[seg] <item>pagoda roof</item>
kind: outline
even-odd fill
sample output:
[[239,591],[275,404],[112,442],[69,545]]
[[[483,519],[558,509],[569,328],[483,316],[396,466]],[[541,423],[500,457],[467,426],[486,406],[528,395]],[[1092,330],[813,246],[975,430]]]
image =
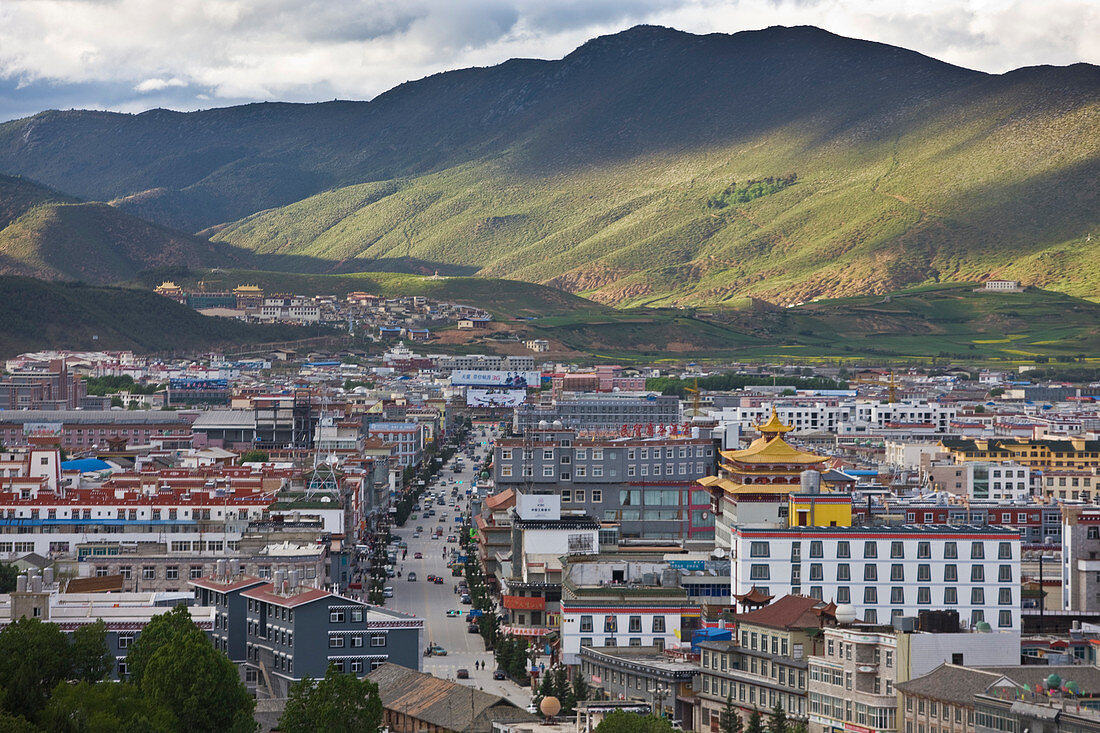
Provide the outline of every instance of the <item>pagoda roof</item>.
[[774,434],[776,435],[789,432],[793,430],[793,426],[785,424],[779,419],[776,408],[773,406],[770,418],[766,423],[756,426],[756,429],[763,434]]
[[765,605],[771,602],[774,596],[765,594],[758,590],[757,586],[754,585],[747,593],[739,595],[735,594],[732,596],[740,603],[746,603],[750,605]]
[[801,451],[793,447],[777,434],[773,437],[762,437],[755,439],[746,449],[730,451],[722,451],[721,456],[728,460],[746,463],[812,464],[825,462],[826,457]]

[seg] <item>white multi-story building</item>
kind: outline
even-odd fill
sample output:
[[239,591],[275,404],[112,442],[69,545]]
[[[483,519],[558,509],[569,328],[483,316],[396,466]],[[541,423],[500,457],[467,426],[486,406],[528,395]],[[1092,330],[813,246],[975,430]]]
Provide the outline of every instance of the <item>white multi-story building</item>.
[[661,558],[643,556],[611,560],[605,556],[589,556],[573,560],[566,566],[562,583],[561,612],[561,643],[562,657],[565,664],[579,664],[581,647],[610,648],[622,646],[673,649],[689,644],[692,630],[698,626],[701,606],[690,601],[679,581],[680,574]]
[[861,618],[870,623],[889,623],[893,616],[916,616],[922,609],[956,609],[964,623],[972,626],[984,620],[995,630],[1018,630],[1020,626],[1020,573],[1021,545],[1019,533],[1011,529],[985,526],[908,525],[896,527],[812,527],[766,528],[738,527],[732,528],[732,596],[748,594],[755,585],[758,592],[771,595],[803,594],[840,604],[852,603]]
[[764,402],[757,404],[725,408],[711,415],[721,424],[737,424],[744,432],[767,421],[774,407],[780,421],[792,427],[794,433],[837,432],[842,430],[863,432],[887,429],[891,426],[929,425],[929,433],[947,433],[950,429],[950,423],[956,419],[959,410],[956,406],[915,400],[907,400],[893,403],[867,400],[815,401],[793,399],[789,401]]

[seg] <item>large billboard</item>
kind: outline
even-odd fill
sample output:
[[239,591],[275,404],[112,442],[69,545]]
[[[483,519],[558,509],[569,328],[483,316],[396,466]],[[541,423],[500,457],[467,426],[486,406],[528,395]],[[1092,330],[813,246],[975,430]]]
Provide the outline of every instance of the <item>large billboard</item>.
[[539,386],[541,379],[541,373],[537,371],[499,371],[457,370],[451,372],[451,384],[459,386],[494,387],[510,389],[525,389],[530,386],[535,387]]
[[558,521],[561,517],[561,496],[557,494],[546,495],[524,494],[517,494],[516,512],[520,519],[530,520],[545,519]]
[[466,390],[466,405],[473,407],[516,407],[525,401],[527,394],[525,389],[479,389],[471,388]]

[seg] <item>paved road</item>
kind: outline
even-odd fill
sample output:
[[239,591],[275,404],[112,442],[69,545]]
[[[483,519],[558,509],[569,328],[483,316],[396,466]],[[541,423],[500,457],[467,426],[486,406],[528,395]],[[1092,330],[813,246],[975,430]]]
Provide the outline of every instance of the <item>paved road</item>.
[[[481,635],[467,632],[469,606],[461,605],[455,589],[460,578],[452,577],[443,554],[457,548],[457,544],[446,543],[446,537],[456,533],[455,515],[469,513],[469,504],[465,491],[475,480],[475,470],[487,453],[487,447],[478,447],[476,463],[464,458],[465,469],[457,475],[446,466],[438,478],[462,482],[459,486],[459,510],[451,496],[452,483],[435,482],[429,489],[433,494],[443,490],[448,503],[446,507],[434,505],[436,516],[424,519],[422,511],[414,511],[418,518],[409,520],[404,527],[395,529],[395,534],[408,543],[408,557],[397,564],[403,577],[391,579],[395,597],[387,600],[386,606],[416,614],[426,620],[425,639],[447,648],[448,655],[423,658],[423,670],[438,677],[472,685],[492,694],[498,694],[523,707],[531,702],[530,691],[511,682],[492,680],[495,664],[491,653],[486,651]],[[431,530],[440,525],[444,526],[444,536],[440,539],[431,539]],[[429,574],[444,576],[444,583],[440,585],[426,582]],[[467,669],[472,677],[468,680],[457,680],[456,673],[461,668]],[[446,612],[450,609],[462,610],[462,616],[448,619]],[[417,525],[425,529],[417,540],[412,537]],[[413,582],[406,580],[409,571],[416,572],[417,580]],[[474,661],[484,662],[485,669],[475,670]],[[414,559],[415,552],[423,553],[423,559]],[[472,441],[486,440],[478,435]]]

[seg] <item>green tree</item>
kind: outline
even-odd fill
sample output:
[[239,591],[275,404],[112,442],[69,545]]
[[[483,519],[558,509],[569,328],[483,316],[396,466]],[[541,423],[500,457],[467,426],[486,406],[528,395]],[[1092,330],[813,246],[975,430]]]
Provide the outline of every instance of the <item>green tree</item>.
[[259,450],[250,450],[245,452],[240,456],[239,461],[241,464],[253,462],[258,463],[264,463],[270,460],[269,454],[267,452]]
[[111,407],[124,407],[123,400],[118,396],[116,395],[111,397],[110,404]]
[[172,712],[176,720],[175,729],[181,732],[238,733],[252,733],[256,727],[253,717],[254,700],[240,680],[236,667],[224,654],[213,647],[201,632],[176,635],[160,646],[145,663],[140,687],[147,700]]
[[0,634],[0,685],[6,692],[3,702],[4,708],[14,715],[32,719],[45,705],[55,686],[61,681],[68,678],[72,670],[72,660],[69,641],[58,626],[23,617],[8,625]]
[[651,715],[643,715],[616,710],[606,715],[595,729],[595,733],[673,733],[674,730],[671,723],[667,718]]
[[14,564],[4,563],[0,563],[0,593],[9,593],[16,589],[17,581],[19,570]]
[[584,674],[577,672],[574,676],[572,681],[574,704],[588,700],[591,693],[591,690]]
[[354,676],[337,672],[331,665],[322,680],[318,681],[308,678],[296,683],[291,687],[285,710],[278,723],[278,729],[287,733],[312,733],[316,731],[331,731],[335,733],[376,733],[381,725],[383,710],[377,685],[366,678],[358,679]]
[[767,724],[767,729],[768,733],[789,733],[789,723],[785,712],[781,705],[777,702],[773,708]]
[[743,722],[731,695],[727,697],[725,705],[720,714],[720,721],[719,725],[721,733],[742,733],[743,727]]
[[131,647],[126,660],[130,680],[136,685],[141,685],[146,666],[156,652],[173,640],[180,637],[195,636],[205,641],[205,636],[194,624],[186,607],[181,604],[167,612],[156,616],[145,627]]
[[748,722],[745,728],[745,733],[765,733],[765,730],[759,710],[754,709],[748,720]]
[[82,625],[73,631],[71,639],[71,653],[74,675],[78,679],[90,682],[97,682],[103,680],[112,672],[114,665],[114,658],[109,652],[106,640],[106,623],[101,619],[93,623]]
[[[43,728],[54,733],[173,733],[174,719],[170,712],[149,702],[137,687],[128,683],[100,683],[82,682],[71,684],[63,682],[58,685],[38,719]],[[0,730],[8,730],[0,724]]]

